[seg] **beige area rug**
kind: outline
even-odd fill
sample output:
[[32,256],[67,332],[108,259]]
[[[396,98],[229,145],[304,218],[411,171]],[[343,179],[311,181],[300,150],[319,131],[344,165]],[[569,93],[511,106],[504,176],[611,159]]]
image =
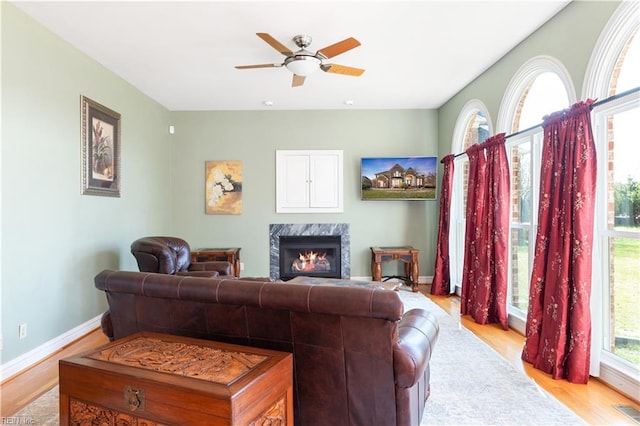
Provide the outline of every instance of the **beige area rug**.
[[[520,372],[468,330],[459,327],[454,319],[422,294],[412,292],[404,286],[399,292],[407,310],[418,307],[429,309],[437,315],[440,325],[440,332],[431,361],[431,394],[420,426],[435,425],[582,425],[586,423],[551,396],[538,387],[524,374]],[[13,418],[21,424],[42,425],[58,425],[58,388],[55,387],[21,411]]]
[[513,366],[471,332],[459,326],[457,321],[424,295],[407,291],[402,287],[401,294],[406,310],[416,307],[423,307],[435,313],[440,325],[440,333],[430,362],[431,374],[431,395],[426,405],[425,412],[420,426],[441,425],[582,425],[587,424],[552,396],[541,389],[525,374],[516,370]]

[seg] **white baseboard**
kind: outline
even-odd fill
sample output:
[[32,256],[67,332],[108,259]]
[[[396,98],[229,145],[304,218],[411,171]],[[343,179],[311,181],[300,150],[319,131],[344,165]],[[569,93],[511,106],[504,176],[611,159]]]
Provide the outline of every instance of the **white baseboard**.
[[100,326],[101,314],[57,337],[48,341],[36,348],[0,366],[0,383],[52,355],[74,341],[82,337]]
[[599,379],[626,396],[636,401],[640,400],[640,380],[638,379],[637,372],[634,378],[632,374],[626,374],[619,369],[613,367],[605,362],[601,362]]

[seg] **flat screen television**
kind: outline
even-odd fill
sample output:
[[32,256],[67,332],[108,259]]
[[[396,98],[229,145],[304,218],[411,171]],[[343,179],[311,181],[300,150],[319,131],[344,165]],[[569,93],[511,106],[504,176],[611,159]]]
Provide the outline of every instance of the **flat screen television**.
[[410,157],[362,157],[361,162],[361,200],[435,200],[437,195],[437,158],[429,156],[412,156]]

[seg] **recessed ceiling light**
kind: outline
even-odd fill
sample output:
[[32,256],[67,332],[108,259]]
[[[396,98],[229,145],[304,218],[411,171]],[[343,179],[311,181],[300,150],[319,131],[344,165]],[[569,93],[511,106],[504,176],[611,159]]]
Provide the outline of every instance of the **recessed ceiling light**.
[[348,106],[352,106],[354,103],[354,101],[352,100],[346,100],[345,99],[344,104]]
[[273,101],[269,100],[265,100],[264,102],[263,100],[263,105],[267,106],[268,107],[274,106],[273,105]]

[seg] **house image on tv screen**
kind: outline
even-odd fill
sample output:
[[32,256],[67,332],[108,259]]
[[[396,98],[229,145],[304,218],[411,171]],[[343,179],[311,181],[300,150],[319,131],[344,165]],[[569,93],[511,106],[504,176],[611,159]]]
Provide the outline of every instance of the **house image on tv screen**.
[[437,166],[436,157],[400,157],[394,158],[387,157],[383,158],[362,158],[362,199],[435,199],[436,190],[436,176]]

